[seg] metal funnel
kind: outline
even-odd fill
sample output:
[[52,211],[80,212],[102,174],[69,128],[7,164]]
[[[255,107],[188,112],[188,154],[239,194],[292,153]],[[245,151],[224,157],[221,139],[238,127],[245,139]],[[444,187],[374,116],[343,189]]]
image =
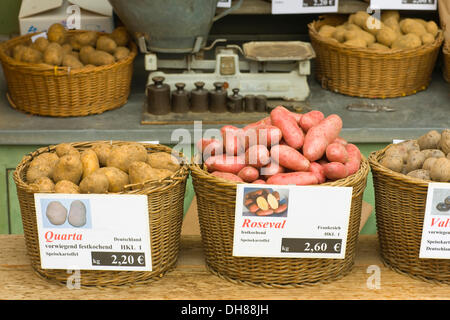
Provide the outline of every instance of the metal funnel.
[[216,11],[218,0],[109,0],[116,13],[128,29],[137,39],[141,38],[145,39],[147,49],[154,52],[175,53],[192,53],[197,52],[206,45],[206,42],[213,23],[241,6],[242,0],[237,1],[237,3],[230,8],[216,16]]

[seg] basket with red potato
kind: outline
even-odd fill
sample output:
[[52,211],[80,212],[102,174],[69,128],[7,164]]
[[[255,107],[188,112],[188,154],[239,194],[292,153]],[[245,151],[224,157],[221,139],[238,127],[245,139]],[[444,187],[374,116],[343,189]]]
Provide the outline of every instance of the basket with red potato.
[[271,111],[270,116],[241,128],[230,125],[221,128],[222,139],[202,139],[197,142],[197,149],[201,153],[205,167],[214,176],[233,182],[281,185],[316,185],[345,178],[356,173],[360,168],[362,157],[359,149],[353,144],[349,143],[340,136],[343,124],[342,120],[336,113],[326,116],[317,109],[304,114],[293,113],[281,105]]

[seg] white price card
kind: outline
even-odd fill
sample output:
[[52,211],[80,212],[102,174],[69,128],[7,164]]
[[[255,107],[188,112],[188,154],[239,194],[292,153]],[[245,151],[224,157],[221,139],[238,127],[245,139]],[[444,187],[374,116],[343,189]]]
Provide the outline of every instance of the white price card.
[[230,8],[232,3],[232,0],[219,0],[217,4],[217,7],[222,8]]
[[437,0],[371,0],[370,3],[371,8],[384,9],[410,10],[437,10]]
[[315,13],[338,12],[338,0],[272,0],[272,14],[304,14]]
[[429,183],[428,188],[427,197],[423,225],[422,234],[419,258],[444,259],[450,259],[450,183]]
[[233,252],[234,256],[256,257],[317,258],[344,259],[348,229],[352,196],[352,187],[290,186],[260,185],[240,184],[237,187]]
[[41,267],[45,269],[96,270],[152,271],[151,251],[147,196],[143,195],[58,194],[35,194],[36,217],[39,240]]

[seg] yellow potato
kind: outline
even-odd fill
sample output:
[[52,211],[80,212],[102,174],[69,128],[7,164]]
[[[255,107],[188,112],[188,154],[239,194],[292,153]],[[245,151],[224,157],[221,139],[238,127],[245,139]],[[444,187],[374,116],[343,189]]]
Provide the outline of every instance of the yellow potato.
[[100,168],[100,166],[98,158],[96,152],[91,149],[87,149],[81,153],[80,158],[83,165],[83,173],[82,178],[84,179],[85,178]]
[[103,194],[108,193],[109,185],[109,181],[107,177],[104,173],[97,171],[82,179],[79,186],[80,190],[80,193],[85,194]]
[[402,34],[398,20],[395,19],[391,17],[387,19],[383,22],[385,27],[388,27],[392,29],[397,35],[401,35]]
[[48,177],[42,177],[38,179],[30,186],[38,193],[51,193],[55,191],[55,185],[53,181]]
[[398,156],[394,155],[390,155],[392,156],[385,156],[380,160],[380,164],[385,167],[393,171],[401,173],[400,172],[402,171],[404,164],[403,157],[399,155]]
[[351,46],[351,47],[366,48],[367,46],[367,42],[360,38],[355,38],[357,39],[348,40],[344,42],[344,45]]
[[381,21],[384,22],[387,20],[392,19],[398,22],[400,20],[400,16],[399,11],[395,10],[383,10],[381,14]]
[[426,180],[430,180],[430,171],[428,170],[422,169],[418,169],[413,171],[412,171],[407,174],[407,176],[413,177],[419,179]]
[[407,173],[422,168],[424,163],[426,159],[425,155],[421,152],[416,150],[413,150],[408,153],[408,157],[406,163],[405,169]]
[[130,52],[130,50],[126,47],[120,46],[122,47],[117,47],[114,53],[114,58],[115,56],[116,61],[124,60],[125,59],[129,56]]
[[95,49],[91,46],[83,46],[80,50],[79,54],[79,58],[81,62],[85,65],[89,64],[90,62],[90,61],[89,57],[91,53],[95,51]]
[[417,142],[420,148],[420,150],[429,149],[438,149],[441,138],[441,134],[436,130],[431,130],[426,133],[418,138]]
[[343,25],[339,26],[337,26],[335,31],[333,32],[332,37],[338,41],[339,42],[344,42],[345,40],[345,39],[344,35],[347,30],[345,26]]
[[82,177],[83,171],[83,165],[79,155],[68,154],[70,155],[65,155],[60,158],[57,163],[53,171],[53,181],[56,183],[62,180],[67,180],[77,184],[79,183]]
[[115,63],[115,57],[110,54],[104,51],[96,50],[89,54],[89,63],[87,64],[91,64],[96,66],[100,66],[107,65]]
[[51,177],[57,162],[58,162],[59,158],[56,154],[50,152],[41,154],[35,158],[31,161],[28,170],[27,168],[26,179],[28,183],[33,183],[39,179],[43,177]]
[[164,152],[155,152],[153,153],[149,153],[147,158],[147,162],[152,168],[157,169],[166,169],[174,172],[180,169],[180,164],[177,158],[171,154]]
[[43,53],[46,49],[49,44],[49,40],[43,37],[40,37],[34,41],[31,46],[33,48],[38,50]]
[[47,37],[50,42],[55,42],[61,45],[66,41],[67,35],[67,31],[62,24],[56,23],[52,25],[48,29],[47,33]]
[[57,43],[53,42],[55,43],[50,43],[44,53],[44,63],[51,65],[58,66],[62,65],[63,57],[64,57],[63,52],[62,46]]
[[446,158],[438,158],[434,163],[430,171],[430,176],[433,181],[440,182],[450,182],[450,160]]
[[378,31],[384,27],[384,24],[378,19],[372,16],[371,16],[367,19],[366,23],[363,28],[366,32],[368,32],[374,36],[376,35]]
[[331,38],[333,34],[336,29],[334,26],[327,25],[323,25],[320,29],[318,34],[324,37]]
[[147,152],[146,148],[142,145],[138,143],[130,143],[122,145],[113,147],[107,161],[107,167],[115,167],[127,173],[130,166],[132,162],[138,161],[147,162]]
[[430,21],[426,23],[426,27],[425,27],[428,33],[432,34],[434,38],[437,36],[439,29],[437,25],[434,21]]
[[80,62],[76,56],[71,54],[68,54],[64,56],[62,64],[63,66],[68,67],[72,69],[80,69],[84,67],[84,65]]
[[131,184],[139,184],[144,183],[148,181],[159,180],[161,179],[161,172],[157,169],[152,168],[148,163],[140,161],[135,161],[130,164],[129,169],[129,179]]
[[418,22],[413,19],[407,20],[409,19],[404,19],[407,21],[402,24],[400,24],[401,31],[405,34],[409,34],[411,33],[416,35],[419,37],[426,33],[427,31],[425,27],[419,22]]
[[110,154],[112,149],[112,145],[108,143],[94,143],[91,148],[97,155],[100,165],[101,166],[106,166],[107,162],[107,160]]
[[66,180],[61,180],[55,184],[55,193],[66,194],[78,194],[80,193],[79,186],[70,181]]
[[367,20],[371,17],[367,12],[363,11],[359,11],[351,15],[350,16],[348,22],[351,23],[355,24],[361,28],[365,28],[366,24],[367,24]]
[[390,49],[390,48],[382,44],[378,43],[373,43],[369,45],[368,44],[368,48],[375,50],[382,51],[389,51]]
[[96,44],[96,49],[102,51],[104,51],[111,54],[114,54],[115,49],[116,51],[117,46],[116,42],[114,40],[107,36],[103,35],[98,38]]
[[435,37],[430,33],[426,32],[428,33],[423,34],[421,37],[422,43],[425,44],[429,44],[434,42],[435,41]]
[[446,129],[441,132],[441,139],[439,144],[439,148],[446,154],[448,155],[450,152],[450,129]]
[[409,34],[403,35],[397,38],[393,43],[391,47],[393,49],[411,49],[419,47],[423,44],[420,38],[416,34],[412,33]]
[[391,46],[398,36],[398,35],[395,31],[388,27],[384,27],[378,31],[376,35],[376,39],[379,43],[384,45],[388,47],[392,47]]
[[58,156],[58,157],[62,157],[62,156],[71,154],[80,156],[80,154],[78,150],[69,143],[63,143],[56,145],[55,150],[55,151]]
[[111,38],[115,41],[118,46],[125,46],[129,43],[130,39],[129,35],[126,29],[127,28],[120,26],[122,27],[117,27],[111,34]]
[[95,31],[88,31],[80,33],[79,33],[74,36],[74,40],[78,43],[80,47],[87,46],[95,46],[98,38],[99,37],[99,33]]
[[30,47],[26,47],[23,51],[21,56],[21,60],[22,62],[31,63],[38,63],[42,62],[42,57],[43,57],[42,53],[38,50]]
[[108,192],[112,193],[116,193],[121,192],[125,189],[123,188],[130,183],[128,174],[117,168],[113,167],[104,167],[97,170],[97,171],[104,174],[107,178],[109,183]]
[[16,46],[15,46],[12,52],[12,58],[18,61],[22,61],[22,56],[27,47],[24,45],[20,44]]

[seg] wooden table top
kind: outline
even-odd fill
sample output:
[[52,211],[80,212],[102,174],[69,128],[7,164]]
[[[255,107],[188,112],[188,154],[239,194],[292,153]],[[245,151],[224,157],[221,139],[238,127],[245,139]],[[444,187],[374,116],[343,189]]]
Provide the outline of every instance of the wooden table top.
[[[360,235],[355,264],[350,274],[339,280],[326,284],[320,284],[299,288],[265,288],[233,283],[214,275],[206,269],[200,235],[183,235],[177,267],[160,279],[149,284],[109,288],[88,288],[70,289],[66,286],[50,282],[39,277],[33,270],[26,252],[25,243],[23,235],[0,235],[0,300],[47,300],[51,299],[78,300],[237,300],[398,300],[450,300],[450,286],[425,282],[393,271],[384,266],[379,257],[377,237],[373,235]],[[374,286],[372,268],[378,268],[380,272],[379,289]]]

